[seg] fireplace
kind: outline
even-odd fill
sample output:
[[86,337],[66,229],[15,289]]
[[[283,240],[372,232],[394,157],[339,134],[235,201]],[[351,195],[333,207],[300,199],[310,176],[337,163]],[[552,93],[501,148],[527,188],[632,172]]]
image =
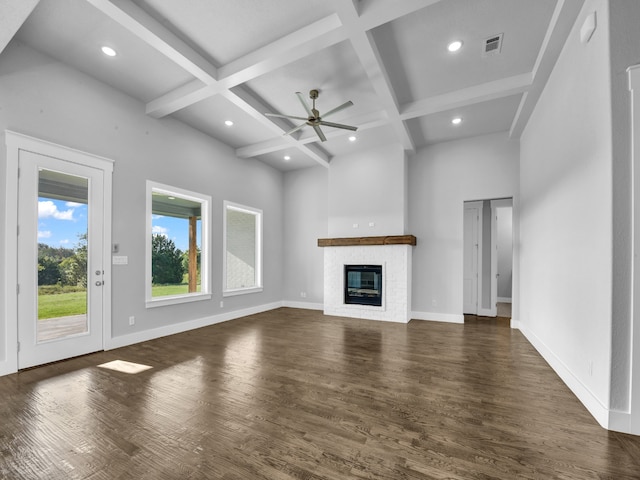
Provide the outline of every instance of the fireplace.
[[349,304],[379,306],[382,306],[382,265],[344,265],[344,303]]
[[[411,317],[411,285],[412,247],[417,243],[414,235],[400,236],[333,238],[318,239],[318,246],[324,248],[324,314],[329,315],[407,323]],[[369,290],[377,290],[379,294],[378,303],[373,302]],[[350,274],[347,268],[361,269]],[[347,295],[350,289],[353,295]],[[349,274],[352,281],[350,286]],[[380,270],[375,271],[372,266]]]

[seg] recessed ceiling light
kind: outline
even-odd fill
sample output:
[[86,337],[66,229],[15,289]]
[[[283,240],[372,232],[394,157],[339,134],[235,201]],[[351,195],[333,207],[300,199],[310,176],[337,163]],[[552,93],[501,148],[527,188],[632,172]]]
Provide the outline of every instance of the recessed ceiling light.
[[117,55],[116,51],[112,48],[108,46],[102,46],[101,49],[104,54],[108,56],[113,57]]
[[223,123],[225,123],[225,125],[229,127],[234,125],[234,122],[230,120],[227,120]]
[[291,157],[288,155],[286,155],[283,157],[285,161],[287,161],[291,160]]
[[448,51],[452,53],[456,52],[462,48],[463,42],[458,40],[450,43],[447,47]]
[[462,118],[460,117],[456,117],[452,119],[451,122],[453,125],[457,125],[461,124],[462,120]]
[[357,137],[355,136],[349,136],[348,139],[351,143],[352,142],[356,141]]

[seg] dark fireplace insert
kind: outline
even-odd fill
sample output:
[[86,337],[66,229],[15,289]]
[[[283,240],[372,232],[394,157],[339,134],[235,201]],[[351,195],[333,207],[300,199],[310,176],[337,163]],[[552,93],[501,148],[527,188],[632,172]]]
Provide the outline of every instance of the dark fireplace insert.
[[382,265],[344,265],[345,286],[344,293],[344,304],[352,304],[382,306]]

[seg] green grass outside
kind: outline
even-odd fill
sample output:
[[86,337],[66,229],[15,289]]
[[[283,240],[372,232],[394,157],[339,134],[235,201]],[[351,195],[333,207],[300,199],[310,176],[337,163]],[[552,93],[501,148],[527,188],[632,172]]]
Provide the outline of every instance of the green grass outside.
[[[44,319],[61,317],[75,315],[86,314],[86,292],[81,291],[79,292],[53,294],[41,294],[38,298],[38,319]],[[175,284],[173,285],[154,285],[152,288],[152,296],[155,297],[188,294],[188,284]],[[198,283],[196,291],[200,291],[200,286]]]
[[75,315],[86,314],[87,309],[86,300],[86,292],[77,292],[47,295],[39,295],[38,300],[38,319],[44,319],[61,317]]

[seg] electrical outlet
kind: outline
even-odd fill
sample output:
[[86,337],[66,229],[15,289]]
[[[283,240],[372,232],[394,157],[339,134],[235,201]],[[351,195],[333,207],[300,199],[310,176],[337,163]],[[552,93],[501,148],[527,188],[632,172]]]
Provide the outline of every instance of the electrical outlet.
[[437,305],[437,301],[436,299],[432,299],[432,306],[436,307]]
[[306,298],[307,295],[306,292],[300,292],[300,297],[302,298]]
[[353,228],[359,228],[359,224],[357,223],[353,223]]
[[129,316],[129,325],[132,326],[135,324],[135,316]]
[[224,302],[222,301],[220,301],[220,308],[223,308],[224,306]]

